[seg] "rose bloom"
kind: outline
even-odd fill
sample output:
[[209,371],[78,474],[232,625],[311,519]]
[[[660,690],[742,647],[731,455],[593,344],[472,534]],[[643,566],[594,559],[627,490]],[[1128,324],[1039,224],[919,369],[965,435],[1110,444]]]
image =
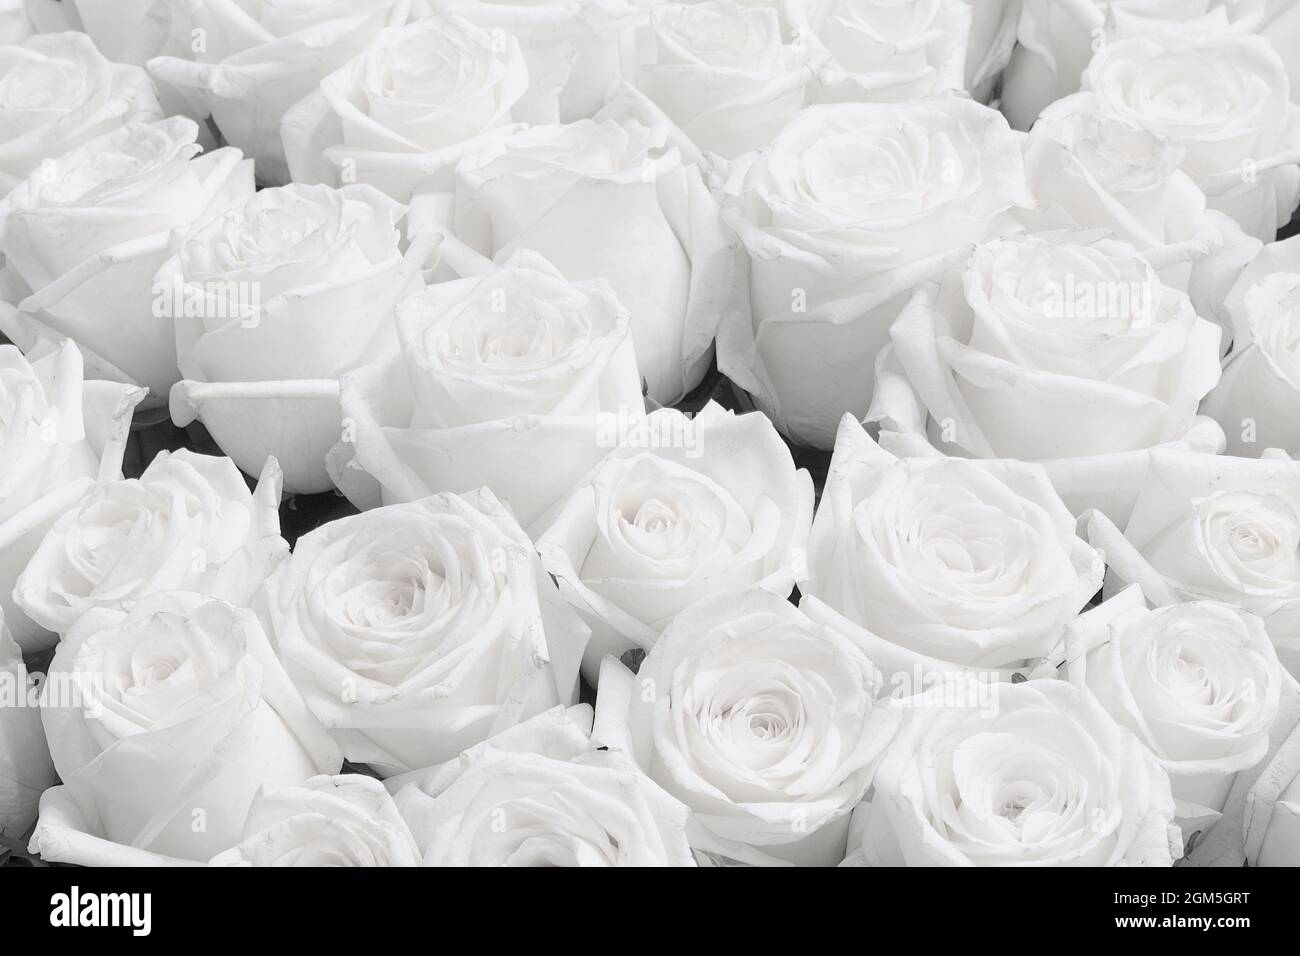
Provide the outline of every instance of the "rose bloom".
[[876,445],[858,422],[845,415],[809,541],[807,581],[800,584],[801,593],[819,600],[850,622],[930,662],[966,667],[1008,669],[1035,665],[1055,648],[1065,627],[1099,590],[1105,572],[1101,555],[1076,535],[1074,518],[1061,501],[1042,466],[1016,461],[979,461],[947,457],[898,458]]
[[316,89],[321,79],[357,55],[384,28],[405,23],[411,11],[411,0],[325,0],[311,3],[256,0],[234,4],[221,0],[163,0],[172,36],[188,39],[188,45],[148,60],[148,72],[161,83],[173,85],[186,99],[194,116],[210,117],[227,141],[255,159],[259,180],[277,185],[290,181],[280,134],[281,119],[290,107]]
[[0,345],[0,617],[7,618],[14,638],[27,652],[43,649],[56,639],[13,605],[14,583],[55,521],[98,482],[118,481],[134,408],[143,396],[139,388],[85,378],[81,353],[70,340],[54,346],[45,341],[26,357],[13,345]]
[[1227,436],[1228,454],[1254,458],[1265,448],[1282,448],[1294,455],[1300,452],[1300,421],[1293,412],[1300,400],[1300,236],[1265,246],[1243,273],[1226,298],[1225,309],[1232,325],[1232,351],[1225,364],[1221,381],[1202,407],[1222,425]]
[[965,0],[786,0],[786,7],[800,37],[805,37],[818,55],[818,82],[808,88],[812,102],[904,102],[964,89],[967,48],[972,25],[973,6]]
[[877,771],[871,800],[855,813],[848,864],[878,866],[1170,866],[1182,851],[1169,780],[1159,763],[1130,732],[1119,726],[1089,693],[1060,680],[1035,680],[999,686],[995,710],[947,705],[940,698],[914,700]]
[[1160,762],[1168,775],[1184,837],[1191,844],[1219,821],[1237,774],[1256,767],[1269,751],[1269,733],[1279,716],[1279,701],[1284,684],[1294,685],[1281,667],[1260,618],[1231,605],[1203,600],[1148,610],[1139,587],[1130,587],[1073,622],[1065,634],[1066,674],[1072,683],[1090,690],[1116,722],[1133,732]]
[[286,113],[281,127],[289,169],[295,182],[340,185],[353,181],[372,184],[397,200],[407,202],[417,184],[513,130],[519,121],[555,122],[558,116],[557,90],[563,78],[530,75],[517,40],[499,29],[483,30],[457,17],[429,19],[383,31],[357,58],[323,79],[318,88]]
[[33,844],[44,858],[58,862],[131,864],[141,862],[141,851],[168,858],[203,861],[237,842],[249,807],[258,789],[291,785],[339,767],[342,757],[293,689],[253,612],[189,592],[163,592],[140,599],[129,608],[94,608],[83,614],[58,646],[42,698],[41,716],[61,785],[45,795]]
[[172,386],[179,378],[174,331],[165,313],[168,303],[151,279],[169,256],[173,233],[207,221],[225,206],[254,195],[253,166],[237,149],[225,148],[199,155],[197,124],[181,116],[155,122],[131,122],[41,165],[0,204],[0,249],[6,261],[0,279],[8,288],[6,298],[17,304],[16,312],[0,307],[0,327],[25,349],[43,335],[76,340],[93,375],[148,387],[144,408],[162,407]]
[[1283,63],[1268,42],[1256,36],[1238,36],[1161,34],[1111,42],[1091,61],[1084,76],[1084,87],[1094,92],[1103,114],[1177,143],[1185,149],[1181,165],[1206,195],[1210,207],[1232,216],[1247,234],[1269,242],[1295,210],[1300,194],[1300,106],[1291,102],[1291,90]]
[[1282,663],[1294,674],[1300,674],[1300,471],[1300,464],[1275,453],[1256,460],[1158,449],[1152,452],[1148,472],[1123,533],[1101,513],[1087,515],[1088,540],[1105,553],[1108,566],[1106,593],[1108,597],[1126,584],[1138,584],[1149,601],[1160,606],[1195,600],[1215,600],[1238,605],[1262,617]]
[[676,402],[703,379],[720,313],[741,306],[736,293],[741,263],[720,222],[718,206],[696,166],[683,164],[678,150],[667,147],[669,132],[663,121],[645,125],[622,100],[598,118],[561,126],[535,126],[458,163],[453,192],[418,193],[412,204],[410,234],[433,234],[441,237],[439,279],[481,275],[525,247],[541,254],[571,282],[606,279],[632,318],[632,338],[648,397],[664,405]]
[[190,590],[243,606],[289,548],[279,534],[280,475],[274,461],[268,462],[255,493],[250,493],[242,476],[229,460],[183,450],[160,453],[138,478],[99,483],[55,521],[17,581],[13,595],[18,606],[39,626],[63,634],[92,608],[121,606],[160,591]]
[[602,657],[651,648],[670,618],[708,595],[758,587],[785,599],[801,575],[813,505],[813,487],[809,473],[795,467],[789,451],[765,416],[755,413],[736,415],[711,402],[691,420],[672,409],[659,410],[632,426],[605,460],[579,482],[537,542],[546,570],[556,578],[562,594],[593,630],[582,667],[589,682],[596,683]]
[[560,77],[559,122],[568,122],[592,116],[604,105],[607,93],[618,74],[618,36],[637,13],[639,4],[628,0],[426,0],[435,13],[457,15],[482,28],[501,30],[518,40],[525,56],[530,77]]
[[767,145],[786,122],[805,104],[806,88],[813,79],[813,60],[804,42],[785,43],[778,8],[761,3],[737,3],[726,0],[707,0],[697,3],[661,3],[653,5],[624,30],[621,48],[621,71],[624,81],[661,111],[694,146],[728,160]]
[[0,612],[0,837],[18,838],[27,833],[37,818],[37,806],[42,792],[57,782],[47,746],[36,701],[38,685],[29,676],[19,647],[10,636],[5,624],[4,614]]
[[341,187],[291,185],[259,192],[186,233],[153,282],[172,305],[182,380],[170,391],[171,419],[181,427],[199,418],[222,449],[248,474],[257,473],[271,456],[280,461],[289,493],[312,493],[333,489],[324,460],[339,436],[339,380],[342,375],[397,348],[393,314],[398,299],[423,287],[424,244],[416,243],[403,252],[398,224],[407,210],[372,187],[359,184]]
[[633,675],[612,656],[602,666],[594,739],[612,751],[627,754],[667,791],[691,808],[691,846],[719,862],[759,865],[836,865],[845,855],[850,812],[869,789],[876,765],[898,723],[898,711],[881,695],[883,676],[853,640],[836,630],[812,622],[782,597],[760,590],[713,595],[675,617]]
[[458,759],[385,781],[424,854],[424,866],[598,867],[695,866],[686,834],[689,810],[662,790],[622,753],[597,751],[592,739],[592,711],[590,705],[550,709],[466,751]]
[[355,774],[313,776],[302,783],[257,793],[244,821],[241,842],[211,859],[210,866],[387,867],[418,866],[422,853],[384,785],[371,777]]
[[976,458],[1011,458],[1042,463],[1067,506],[1075,514],[1094,506],[1124,522],[1143,477],[1150,448],[1168,445],[1215,454],[1224,448],[1223,433],[1212,420],[1197,416],[1198,404],[1219,380],[1219,327],[1199,317],[1186,295],[1166,286],[1133,247],[1095,232],[1063,232],[995,240],[977,245],[964,269],[949,274],[940,286],[920,289],[890,330],[891,348],[881,358],[869,419],[882,423],[881,445],[899,455],[915,457],[941,452]]
[[328,459],[334,482],[361,507],[415,500],[440,491],[467,492],[486,486],[507,503],[523,527],[534,525],[618,440],[612,424],[633,422],[645,413],[630,332],[630,317],[604,279],[568,283],[541,255],[522,249],[483,276],[438,283],[401,301],[397,308],[398,352],[342,378],[341,393],[344,435]]
[[1009,207],[1029,203],[1018,141],[997,113],[965,99],[952,98],[895,105],[846,104],[805,108],[777,137],[768,150],[733,163],[725,192],[723,217],[750,254],[750,309],[726,312],[718,329],[718,364],[726,376],[749,393],[785,434],[799,442],[830,449],[842,414],[865,415],[872,391],[872,367],[894,321],[919,284],[939,278],[967,255],[966,244],[1015,229]]
[[161,118],[162,113],[148,76],[139,67],[108,62],[85,34],[70,32],[37,35],[0,50],[0,195],[7,193],[46,159],[59,156],[129,122],[150,122]]
[[[1230,216],[1208,208],[1204,193],[1180,166],[1187,150],[1167,139],[1104,114],[1099,100],[1092,92],[1082,92],[1052,103],[1033,126],[1025,143],[1025,164],[1029,184],[1040,207],[1036,214],[1022,216],[1033,233],[1046,228],[1075,227],[1105,229],[1136,248],[1157,271],[1163,283],[1188,293],[1200,315],[1222,321],[1223,299],[1246,263],[1259,250],[1260,241],[1247,236]],[[1226,335],[1222,343],[1225,351],[1230,340]]]
[[466,495],[443,494],[330,522],[299,539],[293,553],[268,581],[263,597],[269,629],[289,673],[315,713],[340,742],[348,759],[390,775],[448,760],[467,747],[556,704],[576,702],[578,664],[588,635],[585,627],[560,602],[529,541],[505,507],[486,489]]

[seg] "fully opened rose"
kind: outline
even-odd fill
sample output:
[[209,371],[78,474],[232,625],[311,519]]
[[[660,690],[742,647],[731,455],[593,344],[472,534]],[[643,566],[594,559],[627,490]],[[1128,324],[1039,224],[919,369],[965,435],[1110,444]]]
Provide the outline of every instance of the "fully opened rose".
[[112,843],[173,858],[203,861],[237,842],[246,812],[259,788],[290,785],[338,768],[341,755],[293,689],[253,612],[189,592],[162,592],[142,599],[127,612],[116,608],[95,608],[82,616],[58,647],[42,701],[41,715],[62,786],[46,793],[45,801],[74,803],[88,826],[83,832],[37,831],[36,840],[45,856],[83,863],[83,852],[113,853]]
[[605,747],[628,754],[660,785],[691,808],[691,846],[717,859],[756,865],[836,865],[845,855],[850,810],[864,797],[879,760],[897,725],[898,712],[882,694],[884,678],[858,645],[837,630],[810,622],[793,605],[766,591],[753,590],[708,598],[675,618],[633,675],[611,657],[602,669],[595,735]]
[[597,750],[592,738],[592,712],[586,705],[568,709],[554,708],[465,752],[459,759],[386,782],[423,853],[422,866],[536,866],[540,867],[695,866],[687,835],[688,808],[667,794],[622,753]]
[[139,388],[86,378],[81,352],[69,341],[58,346],[42,345],[24,357],[14,346],[0,346],[0,615],[6,617],[14,639],[26,650],[40,650],[54,638],[13,603],[14,584],[46,533],[59,517],[96,483],[121,479],[121,465],[133,410],[143,396]]
[[525,529],[536,523],[619,442],[619,426],[627,428],[644,414],[640,377],[631,340],[631,317],[605,281],[568,282],[543,256],[524,249],[483,276],[438,283],[399,302],[395,313],[400,350],[343,378],[340,389],[344,434],[327,461],[336,484],[361,506],[415,500],[437,492],[468,492],[486,486],[507,503]]
[[967,99],[922,100],[899,106],[858,104],[811,107],[800,113],[764,151],[733,164],[726,188],[724,219],[750,254],[749,309],[726,313],[718,333],[718,367],[749,393],[785,434],[801,443],[830,449],[842,414],[865,415],[871,398],[873,361],[888,341],[889,328],[920,284],[940,278],[966,256],[966,244],[1015,229],[1009,209],[1029,203],[1018,141],[998,114]]
[[691,419],[665,408],[632,425],[606,460],[581,480],[536,542],[546,569],[556,578],[562,594],[593,630],[582,668],[589,681],[597,681],[602,657],[651,648],[671,618],[708,595],[759,587],[784,599],[802,576],[814,495],[807,471],[798,470],[770,422],[760,414],[734,415],[711,403]]
[[1045,233],[980,243],[962,270],[917,293],[890,330],[891,345],[878,370],[876,392],[868,418],[881,423],[881,444],[901,455],[931,455],[934,449],[966,457],[1007,458],[1042,462],[1067,505],[1077,514],[1093,506],[1124,521],[1140,486],[1150,448],[1166,445],[1213,453],[1223,449],[1222,431],[1196,409],[1219,380],[1220,329],[1197,315],[1187,296],[1164,285],[1133,248],[1096,233]]
[[254,195],[253,166],[237,149],[225,148],[200,155],[197,125],[181,116],[152,123],[132,123],[42,164],[0,204],[0,250],[6,259],[0,278],[16,311],[0,306],[0,328],[23,347],[41,337],[66,337],[77,342],[93,375],[147,387],[144,409],[166,405],[169,388],[179,379],[170,289],[158,287],[152,277],[170,256],[173,232],[206,223],[226,206]]
[[588,635],[585,627],[559,601],[532,548],[508,510],[486,489],[463,496],[443,494],[335,521],[301,538],[293,554],[268,581],[263,598],[271,635],[289,673],[314,712],[340,742],[348,759],[391,774],[427,767],[555,705],[576,702],[577,668]]
[[179,240],[177,253],[159,269],[153,284],[168,301],[167,316],[175,323],[177,355],[183,379],[170,392],[171,419],[182,427],[199,418],[220,446],[247,474],[257,474],[271,457],[281,463],[288,492],[319,492],[333,487],[324,460],[339,436],[339,377],[397,349],[393,312],[403,294],[422,288],[423,244],[402,248],[398,224],[407,210],[370,186],[291,186],[262,190],[188,232]]
[[1166,772],[1132,733],[1118,725],[1091,695],[1061,680],[1037,680],[1000,687],[996,710],[944,705],[939,697],[914,700],[876,774],[872,797],[855,815],[850,864],[876,866],[1169,866],[1181,853],[1181,839],[1174,824],[1175,806]]
[[800,589],[852,623],[924,659],[927,670],[933,661],[966,667],[1031,670],[1057,647],[1064,629],[1101,587],[1104,569],[1101,555],[1076,535],[1074,519],[1060,499],[1041,466],[1009,460],[977,461],[936,456],[899,459],[873,442],[858,423],[845,416],[809,541],[807,576]]

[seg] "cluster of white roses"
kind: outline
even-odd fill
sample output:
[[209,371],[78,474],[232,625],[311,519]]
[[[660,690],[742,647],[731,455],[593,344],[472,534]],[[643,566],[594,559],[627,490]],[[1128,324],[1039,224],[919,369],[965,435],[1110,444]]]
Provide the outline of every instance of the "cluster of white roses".
[[[1300,0],[0,0],[0,406],[0,840],[58,862],[146,865],[1267,865],[1300,863],[1300,460],[1300,240],[1273,241],[1300,204]],[[165,420],[202,424],[224,456],[165,450],[129,479],[122,467],[134,431]],[[356,509],[290,542],[281,534],[281,497],[335,491]],[[831,453],[819,496],[800,458]],[[699,396],[717,384],[729,380],[731,410]]]

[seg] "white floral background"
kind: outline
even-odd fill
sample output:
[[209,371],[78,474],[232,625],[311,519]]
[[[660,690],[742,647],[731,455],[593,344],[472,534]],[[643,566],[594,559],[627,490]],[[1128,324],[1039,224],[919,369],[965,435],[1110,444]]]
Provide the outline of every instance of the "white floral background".
[[9,865],[899,865],[1276,866],[1300,860],[1300,0],[0,0],[0,860]]

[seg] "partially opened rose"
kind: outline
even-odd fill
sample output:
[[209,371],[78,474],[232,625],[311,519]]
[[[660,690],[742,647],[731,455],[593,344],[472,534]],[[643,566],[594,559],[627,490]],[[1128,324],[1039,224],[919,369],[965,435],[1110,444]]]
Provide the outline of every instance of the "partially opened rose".
[[637,13],[638,4],[629,0],[425,0],[435,12],[463,17],[481,28],[501,30],[520,41],[531,77],[567,75],[560,93],[558,121],[567,122],[590,117],[604,105],[607,93],[618,74],[618,36]]
[[978,461],[944,457],[898,458],[876,445],[857,422],[845,415],[809,541],[808,580],[799,587],[853,623],[909,651],[945,663],[977,668],[1031,668],[1055,649],[1065,627],[1100,589],[1104,571],[1101,555],[1076,535],[1075,523],[1041,466],[1010,460]]
[[67,32],[35,35],[16,45],[0,46],[0,196],[9,191],[34,170],[43,160],[56,157],[130,122],[151,122],[163,116],[148,76],[139,67],[109,62],[85,34]]
[[[1223,299],[1244,266],[1259,248],[1259,241],[1247,236],[1231,217],[1207,207],[1204,193],[1180,166],[1186,149],[1147,129],[1137,128],[1104,114],[1095,93],[1082,92],[1052,103],[1033,126],[1024,145],[1027,179],[1040,208],[1037,214],[1022,216],[1032,231],[1068,226],[1105,229],[1136,248],[1157,271],[1163,283],[1188,293],[1200,315],[1222,321]],[[1224,350],[1231,338],[1224,335]]]
[[1210,207],[1232,216],[1246,233],[1268,242],[1291,217],[1300,196],[1300,107],[1291,101],[1291,88],[1282,61],[1267,41],[1255,36],[1157,34],[1109,42],[1089,64],[1083,84],[1096,95],[1102,114],[1180,144],[1184,151],[1180,165],[1206,194]]
[[[342,757],[289,683],[253,612],[188,592],[163,592],[143,598],[128,611],[106,607],[89,609],[58,646],[42,698],[41,716],[64,793],[72,799],[90,826],[78,839],[112,843],[167,856],[202,861],[238,842],[246,814],[258,789],[283,787],[338,768]],[[35,840],[46,859],[80,863],[71,841],[38,830]]]
[[554,705],[576,702],[578,665],[587,636],[586,629],[560,602],[530,543],[506,508],[485,489],[462,496],[445,494],[333,521],[300,538],[291,557],[269,578],[263,598],[270,632],[288,671],[314,712],[341,743],[348,759],[391,774],[429,766]]
[[1168,777],[1157,761],[1130,731],[1121,728],[1089,693],[1060,680],[1033,680],[1000,688],[997,709],[921,705],[908,707],[900,729],[876,772],[873,796],[855,815],[850,864],[875,866],[1169,866],[1182,853]]
[[38,626],[63,634],[92,608],[124,607],[152,593],[174,590],[193,591],[243,606],[289,547],[279,534],[280,477],[274,462],[268,462],[255,493],[250,493],[241,474],[228,459],[196,454],[185,449],[160,453],[138,478],[98,484],[54,522],[16,582],[14,601]]
[[806,108],[784,129],[768,150],[733,163],[726,188],[724,219],[749,252],[751,309],[726,312],[718,331],[718,363],[724,374],[751,394],[785,434],[802,443],[829,449],[842,414],[865,415],[871,398],[874,360],[888,340],[888,330],[920,283],[939,278],[967,255],[967,244],[1016,229],[1008,209],[1029,202],[1017,139],[997,113],[965,99],[949,98],[894,105],[846,104]]
[[688,809],[668,795],[622,753],[598,752],[591,739],[592,715],[589,706],[552,709],[498,735],[446,763],[386,781],[423,852],[423,866],[692,866],[696,864],[686,837]]
[[1251,458],[1267,448],[1281,448],[1293,454],[1300,453],[1300,419],[1294,412],[1300,403],[1300,236],[1266,246],[1244,271],[1226,298],[1225,310],[1232,323],[1232,352],[1225,364],[1221,382],[1205,401],[1204,410],[1225,428],[1228,453]]
[[619,656],[632,649],[650,650],[669,619],[708,595],[759,587],[785,599],[803,574],[804,554],[813,506],[813,486],[808,472],[796,468],[788,450],[768,420],[759,413],[736,415],[711,402],[691,420],[671,408],[656,411],[621,434],[617,448],[578,484],[536,543],[546,569],[557,579],[561,593],[593,630],[582,669],[591,683],[597,681],[601,659],[608,654]]
[[225,207],[254,194],[253,168],[237,149],[225,148],[199,155],[197,124],[180,116],[150,123],[130,123],[41,165],[0,204],[0,250],[6,259],[2,275],[17,311],[0,308],[0,327],[25,349],[41,335],[75,339],[93,375],[148,387],[145,408],[164,406],[170,388],[179,378],[174,330],[153,275],[170,255],[173,232],[205,223]]
[[1188,842],[1217,823],[1238,773],[1255,768],[1269,751],[1269,731],[1279,716],[1279,701],[1286,676],[1259,617],[1230,605],[1207,600],[1147,609],[1140,588],[1130,587],[1073,622],[1065,634],[1066,675],[1072,683],[1090,690],[1114,719],[1132,732],[1155,756],[1169,775],[1178,821]]
[[690,838],[694,849],[727,861],[754,864],[836,865],[844,858],[850,813],[870,787],[873,772],[898,723],[898,712],[882,694],[884,678],[856,643],[836,630],[811,622],[783,597],[760,590],[710,596],[675,618],[634,674],[610,657],[602,668],[595,737],[600,744],[629,755],[661,786],[691,808]]
[[439,283],[402,300],[397,307],[398,352],[342,378],[341,395],[344,435],[329,461],[333,481],[361,507],[413,500],[441,491],[469,492],[485,485],[508,504],[523,528],[533,524],[618,442],[617,423],[632,424],[645,413],[630,332],[630,317],[605,281],[568,282],[541,255],[522,249],[486,275]]
[[287,3],[271,0],[231,3],[226,0],[165,0],[172,35],[188,38],[189,48],[154,57],[146,63],[151,76],[178,89],[197,116],[210,116],[227,141],[255,159],[259,180],[273,185],[290,180],[280,136],[280,124],[286,110],[314,90],[321,79],[357,55],[383,28],[405,23],[411,11],[411,0],[331,0]]
[[920,456],[939,451],[974,458],[1011,458],[1042,463],[1067,506],[1076,514],[1095,506],[1122,523],[1136,497],[1150,448],[1167,445],[1215,453],[1223,449],[1223,435],[1212,420],[1197,416],[1198,405],[1219,379],[1220,328],[1197,315],[1186,295],[1164,285],[1134,248],[1097,232],[1063,232],[979,243],[963,269],[917,292],[890,330],[891,351],[878,368],[876,394],[867,418],[881,423],[881,445],[902,456]]
[[555,122],[558,116],[557,88],[563,77],[531,76],[516,38],[499,29],[480,29],[458,17],[428,19],[382,31],[357,58],[322,80],[319,87],[286,113],[281,128],[289,170],[295,182],[340,185],[353,182],[370,183],[401,202],[407,202],[416,186],[427,177],[449,171],[462,156],[478,151],[495,138],[507,134],[520,121]]
[[372,187],[360,184],[342,187],[291,185],[259,192],[182,236],[176,254],[159,269],[153,284],[169,302],[168,316],[175,321],[177,355],[183,377],[169,394],[172,420],[181,427],[199,418],[222,449],[248,474],[256,474],[271,456],[280,461],[289,493],[317,493],[333,487],[325,466],[326,455],[339,437],[339,377],[397,349],[393,312],[398,299],[422,287],[425,245],[418,243],[403,251],[398,225],[407,210]]
[[811,102],[904,102],[964,89],[965,63],[973,13],[972,4],[962,0],[791,0],[785,4],[800,36],[819,54],[818,82],[808,87]]
[[648,124],[624,104],[599,118],[561,126],[536,126],[464,160],[456,168],[454,192],[418,194],[412,204],[411,235],[434,234],[441,237],[441,267],[446,278],[482,275],[526,247],[540,253],[571,282],[605,279],[632,317],[632,334],[639,367],[650,398],[663,404],[674,403],[700,382],[707,367],[720,312],[742,306],[737,297],[739,258],[721,225],[718,208],[697,167],[683,164],[678,150],[669,148],[667,123]]
[[5,625],[4,614],[0,611],[0,836],[19,838],[28,832],[37,817],[37,805],[42,793],[57,781],[48,751],[37,705],[39,685],[25,667],[20,649],[10,636]]
[[785,123],[805,104],[807,88],[813,80],[813,59],[805,42],[785,43],[777,6],[717,0],[694,3],[660,3],[649,7],[623,34],[620,51],[622,79],[651,102],[699,149],[729,159],[766,146]]
[[0,617],[6,618],[15,639],[24,650],[39,650],[55,639],[13,604],[14,583],[55,521],[97,483],[120,480],[122,459],[134,408],[143,396],[139,388],[85,378],[81,354],[73,343],[66,341],[56,346],[44,343],[26,357],[11,345],[0,345]]
[[384,785],[371,777],[355,774],[313,776],[301,783],[257,793],[246,817],[238,845],[212,858],[211,866],[339,866],[350,867],[419,865],[421,852]]
[[1091,513],[1087,525],[1089,542],[1104,552],[1108,566],[1107,595],[1128,584],[1139,584],[1147,598],[1158,607],[1193,600],[1216,600],[1237,605],[1262,617],[1281,661],[1294,675],[1300,672],[1300,462],[1282,456],[1248,459],[1158,449],[1152,452],[1149,467],[1131,516],[1122,532],[1102,514]]

